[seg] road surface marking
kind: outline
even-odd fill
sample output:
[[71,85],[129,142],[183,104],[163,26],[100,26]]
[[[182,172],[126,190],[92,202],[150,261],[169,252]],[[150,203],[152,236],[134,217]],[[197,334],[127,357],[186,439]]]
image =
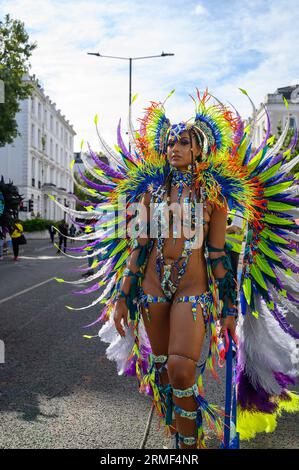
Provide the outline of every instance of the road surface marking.
[[40,283],[34,285],[17,293],[5,298],[0,300],[0,304],[1,304],[16,297],[28,292],[51,281],[55,279],[52,277],[47,280]]

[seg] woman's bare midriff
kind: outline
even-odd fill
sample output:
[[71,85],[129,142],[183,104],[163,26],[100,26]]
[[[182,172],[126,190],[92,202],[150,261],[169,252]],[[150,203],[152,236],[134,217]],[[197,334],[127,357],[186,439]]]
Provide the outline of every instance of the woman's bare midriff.
[[[175,294],[173,300],[177,297],[188,295],[198,295],[207,291],[208,283],[206,265],[203,248],[197,250],[193,250],[187,266],[186,271],[180,280]],[[150,255],[144,277],[142,284],[142,286],[145,292],[154,296],[164,296],[163,290],[161,288],[161,284],[156,269],[157,248],[155,243]],[[173,258],[165,257],[165,264],[172,264],[174,260]]]
[[[187,265],[186,270],[180,280],[176,291],[172,300],[185,295],[199,295],[208,290],[208,282],[206,262],[204,254],[204,241],[199,249],[193,249]],[[154,244],[149,257],[142,284],[143,289],[145,293],[155,296],[165,296],[161,287],[161,282],[156,270],[157,248],[157,240],[154,240]],[[163,251],[165,264],[171,264],[181,256],[183,250],[185,238],[183,237],[175,239],[175,244],[170,230],[170,237],[165,240]],[[205,222],[203,233],[205,239],[208,233],[209,223],[212,211],[212,206],[207,203],[207,207],[203,211],[203,215]]]

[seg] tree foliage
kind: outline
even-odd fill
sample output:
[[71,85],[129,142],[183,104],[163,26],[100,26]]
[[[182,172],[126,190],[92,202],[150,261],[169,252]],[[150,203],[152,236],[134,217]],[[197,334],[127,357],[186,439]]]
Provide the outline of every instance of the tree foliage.
[[29,58],[36,47],[36,43],[30,43],[28,33],[26,32],[24,23],[18,20],[12,19],[10,15],[6,15],[3,21],[0,21],[0,79],[4,82],[5,94],[5,102],[0,104],[0,147],[10,143],[19,135],[17,124],[15,117],[20,109],[20,101],[30,97],[32,90],[32,85],[27,81],[23,81],[30,68]]

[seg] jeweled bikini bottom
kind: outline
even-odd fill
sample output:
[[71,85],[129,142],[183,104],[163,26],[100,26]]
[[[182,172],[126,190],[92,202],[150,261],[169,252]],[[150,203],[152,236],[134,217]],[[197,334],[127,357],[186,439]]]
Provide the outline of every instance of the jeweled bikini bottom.
[[142,287],[139,287],[138,296],[138,302],[143,305],[149,320],[150,320],[149,307],[149,303],[170,303],[174,304],[182,302],[185,303],[192,303],[191,311],[193,315],[194,321],[196,320],[197,311],[197,304],[200,304],[202,308],[204,321],[206,327],[209,320],[209,311],[213,301],[212,293],[208,291],[198,295],[185,296],[179,297],[172,301],[167,298],[163,296],[153,296],[150,294],[145,294],[145,293]]

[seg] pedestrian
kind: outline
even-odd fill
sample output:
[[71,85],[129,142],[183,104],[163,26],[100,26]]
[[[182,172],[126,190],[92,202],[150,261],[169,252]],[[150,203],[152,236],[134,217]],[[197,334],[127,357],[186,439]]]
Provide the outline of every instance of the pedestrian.
[[51,242],[52,244],[54,243],[55,231],[53,225],[50,225],[48,228],[49,233]]
[[62,247],[63,244],[63,250],[64,254],[66,252],[67,244],[67,238],[66,238],[68,235],[68,224],[64,221],[59,225],[58,230],[59,228],[59,248],[57,251],[58,254],[60,254]]
[[0,260],[3,260],[3,248],[5,236],[4,231],[2,226],[0,226]]
[[[69,230],[70,237],[75,237],[76,233],[76,228],[73,223],[72,224]],[[72,243],[74,243],[74,240],[69,241]]]
[[23,225],[21,224],[19,219],[16,219],[11,232],[12,248],[13,246],[14,261],[19,261],[19,256],[18,258],[19,253],[19,249],[21,238],[23,235]]

